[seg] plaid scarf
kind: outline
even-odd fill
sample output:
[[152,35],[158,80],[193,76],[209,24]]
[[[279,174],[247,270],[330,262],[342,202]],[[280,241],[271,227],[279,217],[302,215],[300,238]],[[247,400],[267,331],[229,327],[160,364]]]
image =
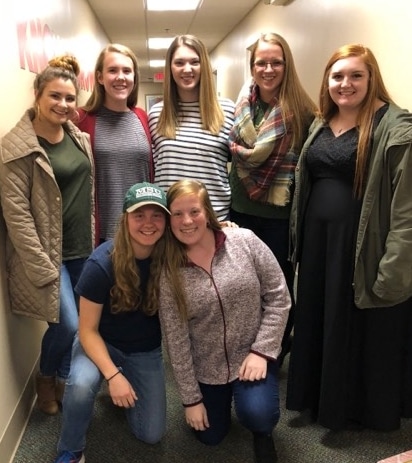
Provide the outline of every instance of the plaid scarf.
[[259,109],[258,86],[253,82],[244,86],[240,93],[236,108],[234,125],[229,136],[229,142],[233,160],[233,165],[250,199],[264,203],[280,206],[284,206],[291,201],[290,187],[293,182],[295,169],[298,158],[291,150],[291,131],[290,116],[284,119],[281,113],[281,109],[276,97],[271,101],[263,117],[262,125],[257,129],[254,125],[254,116]]

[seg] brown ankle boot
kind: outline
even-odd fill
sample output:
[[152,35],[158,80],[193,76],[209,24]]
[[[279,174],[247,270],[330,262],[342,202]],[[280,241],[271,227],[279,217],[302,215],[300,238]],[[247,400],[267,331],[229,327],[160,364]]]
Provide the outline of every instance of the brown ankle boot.
[[38,373],[36,377],[36,391],[38,396],[37,403],[39,409],[43,412],[50,415],[54,415],[58,413],[59,409],[58,404],[56,400],[56,381],[54,376],[44,376]]
[[66,380],[61,378],[56,378],[56,400],[60,405],[62,404],[64,395]]

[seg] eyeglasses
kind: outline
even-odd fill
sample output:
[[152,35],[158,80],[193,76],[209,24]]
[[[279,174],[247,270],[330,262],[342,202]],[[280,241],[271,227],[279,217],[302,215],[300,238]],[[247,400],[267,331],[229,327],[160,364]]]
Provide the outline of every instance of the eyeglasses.
[[254,62],[254,66],[258,69],[260,70],[264,70],[266,69],[268,65],[270,65],[272,69],[279,69],[285,65],[285,61],[283,60],[275,60],[269,61],[259,60]]

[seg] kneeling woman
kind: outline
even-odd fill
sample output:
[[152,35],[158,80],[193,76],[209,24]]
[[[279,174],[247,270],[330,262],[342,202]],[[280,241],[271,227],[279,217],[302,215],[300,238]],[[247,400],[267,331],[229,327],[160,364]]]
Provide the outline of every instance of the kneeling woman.
[[172,236],[165,255],[164,272],[162,276],[159,313],[171,363],[185,409],[186,422],[194,429],[199,440],[206,444],[218,444],[230,430],[231,404],[233,396],[237,415],[241,423],[253,433],[256,463],[274,463],[277,459],[272,437],[272,432],[279,418],[279,397],[276,360],[281,348],[281,342],[291,303],[285,279],[278,263],[268,247],[251,230],[227,227],[222,230],[213,210],[206,188],[202,183],[192,180],[183,180],[171,185],[167,195],[171,219]]
[[157,443],[165,433],[166,406],[164,372],[161,348],[161,336],[159,320],[157,314],[158,284],[160,269],[159,262],[163,252],[163,235],[165,230],[167,209],[165,193],[155,185],[143,183],[131,186],[125,197],[123,212],[115,239],[105,242],[96,249],[86,263],[76,289],[80,296],[79,336],[74,340],[71,369],[63,401],[63,414],[61,435],[58,446],[59,454],[54,463],[83,463],[86,433],[92,417],[95,397],[103,380],[107,381],[111,398],[114,404],[125,409],[129,425],[137,438],[148,443]]

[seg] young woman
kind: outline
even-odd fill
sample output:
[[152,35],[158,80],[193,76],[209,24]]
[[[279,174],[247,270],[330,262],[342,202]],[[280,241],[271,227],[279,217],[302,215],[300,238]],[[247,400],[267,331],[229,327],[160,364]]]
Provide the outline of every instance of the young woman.
[[190,35],[182,35],[176,37],[168,49],[166,57],[164,92],[163,101],[153,106],[149,113],[149,125],[153,141],[153,152],[155,168],[155,181],[166,190],[176,181],[185,178],[197,179],[207,184],[213,206],[220,221],[228,219],[231,199],[227,165],[229,158],[228,135],[233,123],[234,103],[227,99],[218,99],[215,88],[214,79],[209,57],[205,46],[198,38]]
[[164,273],[161,284],[160,316],[171,364],[185,410],[186,422],[195,430],[197,438],[204,444],[217,445],[229,431],[231,418],[231,404],[233,398],[239,421],[253,433],[255,456],[258,463],[274,463],[277,459],[271,432],[279,420],[279,396],[276,359],[281,349],[281,341],[290,308],[290,297],[283,274],[275,258],[266,245],[250,230],[229,227],[222,230],[213,209],[205,185],[194,180],[180,180],[168,189],[168,205],[171,212],[171,242],[165,254]]
[[138,182],[152,181],[153,175],[153,167],[150,136],[146,113],[140,108],[136,108],[139,83],[139,70],[136,56],[128,47],[118,44],[109,44],[102,50],[97,59],[95,67],[95,86],[89,99],[76,120],[80,129],[90,134],[96,166],[96,190],[98,210],[98,232],[97,241],[101,242],[113,237],[121,210],[124,196],[129,187]]
[[77,76],[79,72],[79,66],[75,58],[70,56],[61,56],[51,60],[46,68],[35,77],[34,84],[35,99],[34,107],[28,110],[14,128],[1,140],[0,191],[2,209],[7,228],[8,253],[7,264],[10,303],[13,313],[47,321],[49,326],[43,337],[40,358],[40,371],[36,380],[39,407],[46,414],[58,413],[58,403],[62,398],[65,380],[69,374],[71,347],[78,325],[77,299],[73,290],[85,260],[92,251],[94,223],[94,173],[92,156],[88,136],[80,132],[69,120],[74,116],[78,91]]
[[288,380],[287,407],[292,410],[309,411],[313,419],[325,427],[336,430],[357,427],[388,431],[399,428],[401,416],[412,417],[412,375],[410,359],[412,347],[412,272],[412,210],[411,193],[412,171],[412,115],[394,104],[385,88],[377,62],[371,50],[361,45],[346,45],[334,52],[326,65],[320,93],[320,114],[304,147],[298,164],[292,226],[295,253],[294,260],[299,263],[295,328]]
[[102,382],[105,378],[114,405],[125,409],[128,422],[132,431],[137,438],[150,444],[158,442],[165,432],[166,406],[164,372],[161,347],[161,336],[158,315],[158,284],[161,267],[159,263],[164,251],[162,238],[166,225],[166,197],[163,191],[154,184],[140,183],[131,187],[124,198],[123,211],[114,241],[109,240],[98,247],[89,258],[76,288],[80,296],[80,311],[79,334],[74,340],[72,364],[63,402],[62,428],[55,463],[83,463],[87,429],[92,418],[95,398]]
[[[236,106],[236,116],[234,126],[230,134],[230,145],[233,161],[229,179],[232,192],[231,219],[240,226],[251,229],[267,244],[277,259],[284,273],[291,294],[293,294],[294,271],[289,260],[289,219],[293,194],[295,169],[300,151],[315,113],[315,105],[304,90],[297,75],[291,50],[285,39],[278,34],[268,33],[262,35],[251,48],[250,61],[251,81],[246,83],[240,93]],[[293,306],[284,338],[280,364],[290,348],[290,333],[293,326]]]

